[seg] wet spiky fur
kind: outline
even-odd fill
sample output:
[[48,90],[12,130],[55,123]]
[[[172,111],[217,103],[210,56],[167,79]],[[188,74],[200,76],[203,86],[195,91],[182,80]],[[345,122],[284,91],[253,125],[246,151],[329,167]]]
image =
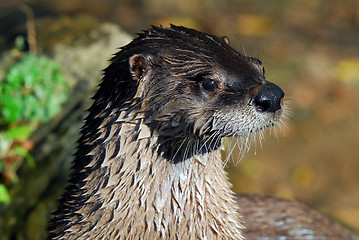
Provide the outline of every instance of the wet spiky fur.
[[[143,33],[115,55],[105,73],[81,133],[78,149],[75,155],[74,168],[69,183],[50,224],[50,239],[242,239],[240,218],[221,159],[222,137],[237,136],[245,136],[278,123],[283,110],[272,113],[262,113],[255,110],[252,89],[266,83],[259,60],[243,56],[228,45],[225,39],[206,34],[182,27],[171,26],[171,28],[154,27]],[[205,91],[200,83],[209,78],[215,79],[219,87],[219,91],[215,93]]]

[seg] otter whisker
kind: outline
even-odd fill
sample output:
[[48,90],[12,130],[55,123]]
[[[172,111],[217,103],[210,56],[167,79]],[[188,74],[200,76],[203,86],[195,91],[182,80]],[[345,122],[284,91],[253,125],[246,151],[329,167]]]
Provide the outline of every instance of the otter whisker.
[[202,144],[197,153],[197,154],[201,153],[203,147],[205,147],[205,151],[207,152],[208,151],[207,144],[210,140],[211,143],[213,139],[216,134],[218,134],[216,131],[212,133]]
[[246,153],[250,150],[251,144],[251,137],[253,133],[251,133],[245,137],[244,146],[244,153]]
[[251,137],[252,139],[250,140],[252,145],[253,142],[254,148],[254,152],[255,156],[257,153],[257,135],[258,131],[255,131],[257,132],[253,132],[251,135]]
[[175,153],[172,157],[171,162],[175,162],[174,161],[177,156],[177,155],[180,151],[181,150],[184,143],[188,138],[189,137],[185,137],[182,141],[182,142],[177,149]]
[[285,135],[287,135],[287,131],[289,127],[288,126],[286,122],[282,119],[281,118],[279,125],[278,125],[280,129],[281,132]]
[[264,130],[262,130],[264,129],[260,130],[256,133],[258,133],[259,143],[262,150],[263,148],[262,142],[264,139]]
[[182,161],[185,161],[187,159],[190,148],[190,141],[188,138],[187,143],[183,157]]
[[234,150],[236,146],[236,144],[233,144],[234,140],[234,139],[233,135],[231,138],[230,136],[230,141],[229,146],[228,144],[230,150],[228,150],[230,151],[226,153],[227,155],[225,159],[222,164],[224,165],[222,166],[226,166],[228,163]]
[[223,135],[222,137],[221,135],[218,131],[218,135],[216,137],[216,141],[215,139],[214,145],[211,145],[211,146],[212,148],[210,150],[214,150],[212,149],[213,147],[212,146],[214,146],[214,149],[215,148],[220,145],[220,143],[222,140]]
[[237,137],[236,146],[238,147],[239,151],[238,158],[236,162],[237,163],[239,163],[242,159],[245,153],[244,148],[244,139],[241,135],[240,137]]

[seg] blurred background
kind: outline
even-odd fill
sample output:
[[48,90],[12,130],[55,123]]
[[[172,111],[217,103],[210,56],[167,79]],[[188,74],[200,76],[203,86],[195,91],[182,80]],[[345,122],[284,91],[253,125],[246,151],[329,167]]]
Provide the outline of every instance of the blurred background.
[[229,37],[233,47],[244,54],[261,59],[266,69],[267,79],[281,86],[286,94],[286,101],[291,111],[287,127],[276,137],[267,133],[261,145],[257,142],[243,158],[236,148],[227,169],[235,192],[249,192],[279,196],[305,203],[333,220],[352,229],[359,230],[359,14],[359,2],[355,0],[189,0],[64,0],[60,1],[40,0],[1,0],[0,7],[0,239],[43,239],[50,212],[54,210],[56,200],[63,190],[85,109],[90,105],[89,99],[101,77],[101,71],[117,48],[127,43],[138,33],[152,25],[182,25],[217,35]]

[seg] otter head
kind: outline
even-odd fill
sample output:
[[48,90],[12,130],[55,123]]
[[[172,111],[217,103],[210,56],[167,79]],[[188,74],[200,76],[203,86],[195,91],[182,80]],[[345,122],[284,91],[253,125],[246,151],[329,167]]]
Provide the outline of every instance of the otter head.
[[[189,152],[208,151],[215,149],[220,145],[219,138],[234,136],[245,136],[278,123],[282,114],[282,99],[284,95],[283,91],[276,85],[267,81],[262,63],[257,59],[240,54],[230,46],[227,38],[221,38],[182,27],[172,26],[170,28],[154,27],[142,34],[118,53],[113,60],[114,63],[127,63],[130,80],[123,88],[129,89],[133,88],[131,96],[127,100],[135,100],[138,111],[144,113],[144,123],[149,126],[153,135],[158,136],[160,148],[164,156],[173,159],[173,155],[182,148]],[[195,146],[196,151],[188,151],[188,145]]]

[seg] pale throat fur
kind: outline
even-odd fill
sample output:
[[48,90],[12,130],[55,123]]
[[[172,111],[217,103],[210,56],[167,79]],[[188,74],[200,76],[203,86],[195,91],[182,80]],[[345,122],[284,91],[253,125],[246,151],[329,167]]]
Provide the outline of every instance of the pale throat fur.
[[[92,215],[87,220],[91,224],[106,216],[113,218],[108,224],[97,224],[105,228],[119,228],[118,236],[131,236],[135,239],[193,239],[215,239],[219,236],[239,236],[241,227],[237,212],[237,207],[229,189],[229,185],[221,160],[220,149],[201,155],[195,155],[177,163],[172,162],[158,155],[157,137],[149,137],[150,129],[144,124],[137,125],[143,118],[137,114],[136,120],[122,118],[123,112],[117,121],[121,130],[116,136],[109,135],[104,142],[104,150],[105,157],[101,167],[101,176],[91,175],[87,177],[86,192],[96,189],[87,202],[103,202],[101,216]],[[90,214],[85,206],[79,213],[85,215]],[[97,235],[87,233],[89,238]],[[120,141],[120,147],[116,153],[116,149]],[[105,231],[97,229],[98,233]],[[219,198],[212,197],[218,194]],[[84,228],[84,232],[88,231]]]
[[69,186],[60,202],[50,226],[50,238],[65,239],[243,239],[240,215],[221,159],[222,137],[246,136],[281,123],[283,91],[265,79],[263,66],[259,60],[244,56],[229,46],[227,39],[213,36],[182,27],[171,26],[171,28],[153,28],[145,32],[115,55],[105,73],[83,128]]

